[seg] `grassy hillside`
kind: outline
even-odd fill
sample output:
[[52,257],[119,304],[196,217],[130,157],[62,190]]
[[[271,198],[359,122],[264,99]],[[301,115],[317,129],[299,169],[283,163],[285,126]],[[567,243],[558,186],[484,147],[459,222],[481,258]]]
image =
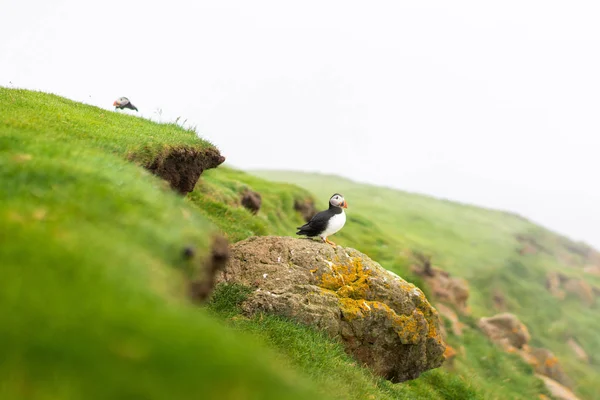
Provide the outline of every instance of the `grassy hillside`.
[[[434,370],[419,381],[393,386],[356,364],[337,343],[312,330],[268,315],[250,321],[240,316],[236,306],[241,297],[231,288],[222,288],[207,310],[190,304],[187,293],[189,280],[196,276],[208,252],[211,236],[219,231],[235,241],[254,234],[285,233],[302,221],[292,208],[294,199],[306,199],[307,192],[291,185],[277,185],[227,168],[204,175],[196,191],[185,198],[175,195],[165,183],[129,161],[142,165],[165,150],[182,145],[205,148],[211,145],[172,125],[161,125],[36,92],[0,89],[3,107],[0,116],[0,265],[0,334],[1,352],[0,399],[134,398],[210,398],[219,399],[262,398],[344,399],[381,398],[481,398],[465,380]],[[263,193],[263,210],[255,217],[237,204],[238,191],[246,186]],[[184,260],[183,248],[192,246],[196,254],[192,260]]]
[[[538,303],[534,296],[546,296],[534,282],[548,269],[562,267],[555,259],[567,256],[573,265],[583,261],[571,254],[572,244],[519,218],[500,213],[319,176],[305,175],[275,177],[300,184],[277,183],[225,167],[205,171],[194,191],[185,197],[174,194],[167,184],[140,167],[177,149],[212,149],[212,145],[173,124],[161,124],[72,102],[54,95],[0,88],[0,355],[0,399],[128,398],[317,399],[532,399],[546,392],[530,367],[515,355],[503,353],[477,331],[474,317],[463,321],[468,325],[464,337],[448,337],[454,348],[466,347],[454,366],[429,371],[416,380],[395,385],[376,377],[345,354],[340,344],[311,329],[274,316],[243,317],[238,306],[248,291],[244,287],[220,286],[208,307],[192,305],[188,297],[188,282],[197,276],[210,249],[211,237],[218,232],[234,242],[253,235],[292,235],[302,219],[293,204],[315,194],[320,208],[326,205],[332,187],[348,196],[348,225],[334,240],[367,253],[386,267],[421,285],[410,271],[406,250],[416,248],[433,252],[436,263],[471,280],[474,315],[488,315],[490,305],[489,291],[496,287],[518,297],[510,298],[510,308]],[[594,325],[589,323],[587,311],[575,310],[578,303],[570,298],[559,306],[582,326],[557,325],[543,338],[556,353],[563,350],[551,346],[569,329],[588,347]],[[559,252],[520,256],[515,233],[532,235],[546,248]],[[240,206],[240,196],[246,188],[261,193],[263,205],[257,216]],[[593,394],[589,384],[596,375],[592,368],[581,366],[580,394]],[[530,319],[540,331],[551,313],[531,311]],[[195,256],[189,261],[182,254],[185,247],[195,248]],[[577,268],[567,273],[578,275]]]
[[67,142],[117,154],[125,158],[132,159],[143,165],[148,163],[158,156],[172,149],[184,147],[198,149],[213,147],[210,143],[198,137],[195,132],[183,129],[175,124],[158,124],[147,120],[78,103],[59,96],[40,92],[0,88],[0,121],[4,128],[12,127],[23,134],[42,136],[47,140]]
[[[471,286],[470,304],[474,317],[489,316],[496,313],[493,304],[493,293],[504,294],[509,312],[515,313],[528,327],[532,336],[531,345],[550,349],[556,354],[567,372],[575,381],[576,392],[584,398],[599,398],[596,389],[600,373],[600,359],[596,356],[600,350],[600,325],[598,317],[600,307],[598,300],[590,307],[583,305],[579,299],[571,295],[561,301],[551,295],[545,286],[547,272],[558,271],[570,277],[583,279],[593,285],[600,286],[600,278],[583,272],[583,267],[594,261],[594,251],[583,244],[573,242],[513,214],[445,201],[425,196],[362,184],[334,176],[288,172],[263,171],[255,173],[260,177],[297,184],[314,193],[321,208],[325,206],[333,188],[345,195],[350,205],[348,225],[336,237],[338,243],[360,249],[368,254],[374,254],[402,275],[411,275],[406,264],[392,262],[408,249],[416,249],[432,254],[434,263],[453,274],[467,279]],[[575,337],[592,359],[590,365],[578,360],[566,343],[569,337]],[[373,231],[358,222],[363,219],[377,227],[382,245],[376,248],[362,244],[373,242]],[[472,338],[454,338],[452,344],[465,346],[468,354],[473,352]],[[521,254],[524,238],[538,250],[530,254]],[[458,360],[459,365],[474,367],[477,374],[485,370],[473,366],[473,359]]]
[[[188,197],[191,203],[195,204],[201,213],[216,224],[230,241],[235,242],[254,235],[287,235],[304,222],[301,217],[294,209],[295,200],[303,201],[312,197],[309,192],[294,185],[282,184],[276,184],[230,168],[220,167],[221,168],[206,171],[201,178],[201,182]],[[260,212],[255,216],[240,205],[241,194],[247,189],[259,192],[262,198],[262,204]]]
[[[262,316],[258,319],[243,319],[234,307],[224,314],[235,328],[252,332],[283,353],[294,367],[317,380],[319,386],[328,389],[324,392],[338,394],[340,399],[353,398],[362,399],[372,395],[376,398],[421,399],[530,399],[546,392],[540,381],[533,376],[533,370],[515,355],[505,354],[480,333],[473,319],[466,321],[470,326],[464,338],[450,337],[450,344],[458,348],[468,342],[467,357],[457,362],[454,368],[442,368],[423,374],[419,379],[401,384],[393,385],[371,376],[369,372],[358,368],[344,356],[340,348],[317,333],[310,333],[320,340],[315,342],[306,329],[276,318]],[[242,172],[224,168],[207,171],[196,189],[189,197],[191,203],[198,205],[201,213],[208,215],[223,231],[232,233],[231,240],[240,240],[251,235],[274,234],[294,236],[295,228],[303,222],[292,208],[292,198],[306,198],[306,191],[284,183],[280,185]],[[416,283],[423,283],[409,271],[409,261],[405,255],[408,244],[400,242],[367,214],[358,214],[354,210],[360,209],[360,200],[351,197],[347,227],[334,238],[336,242],[360,249],[381,262],[383,266]],[[256,217],[239,205],[240,195],[246,188],[257,191],[267,200]],[[337,355],[329,353],[324,357],[314,356],[323,353],[322,347],[336,346]],[[205,205],[215,200],[221,212],[216,214]],[[318,197],[320,207],[325,207],[330,194]],[[231,222],[235,218],[235,229],[231,230]],[[221,293],[215,297],[217,302],[221,301]]]
[[[132,149],[144,149],[144,134],[153,135],[153,148],[178,144],[172,136],[177,135],[202,146],[207,144],[172,126],[164,126],[82,105],[38,93],[0,89],[3,105],[0,120],[0,399],[86,399],[257,398],[306,398],[318,394],[313,384],[287,367],[285,360],[250,336],[226,328],[214,317],[191,305],[187,297],[187,283],[198,271],[208,250],[215,227],[158,179],[124,159]],[[104,145],[119,120],[138,129],[133,135],[138,138],[112,136],[115,142]],[[24,106],[14,116],[5,105],[7,97]],[[181,252],[186,245],[196,249],[196,257],[185,261]],[[101,113],[107,125],[96,124]],[[48,98],[49,108],[43,111],[44,97]],[[53,115],[57,103],[62,105],[59,114]],[[85,132],[88,121],[87,140],[81,134],[81,127]],[[64,120],[64,129],[57,129]]]

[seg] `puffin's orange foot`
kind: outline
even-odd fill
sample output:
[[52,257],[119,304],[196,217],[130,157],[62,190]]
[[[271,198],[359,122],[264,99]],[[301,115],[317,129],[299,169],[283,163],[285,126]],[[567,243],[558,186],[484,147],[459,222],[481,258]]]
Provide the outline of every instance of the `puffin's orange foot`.
[[336,246],[338,246],[335,243],[326,238],[324,238],[324,241],[329,244],[335,247]]

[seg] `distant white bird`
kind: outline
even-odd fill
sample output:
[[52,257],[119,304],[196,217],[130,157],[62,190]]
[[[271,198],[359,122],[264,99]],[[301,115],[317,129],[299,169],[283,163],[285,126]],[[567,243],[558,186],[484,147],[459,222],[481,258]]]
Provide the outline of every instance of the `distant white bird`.
[[122,109],[126,108],[137,111],[139,110],[130,102],[128,98],[124,97],[121,97],[114,101],[113,106],[115,106],[117,110],[118,109]]

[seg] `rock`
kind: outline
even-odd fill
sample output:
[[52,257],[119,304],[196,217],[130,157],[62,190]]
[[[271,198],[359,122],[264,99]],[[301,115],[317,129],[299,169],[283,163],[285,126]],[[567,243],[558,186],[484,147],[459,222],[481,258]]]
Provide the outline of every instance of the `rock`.
[[435,307],[439,313],[441,315],[450,321],[451,325],[452,333],[457,336],[462,336],[462,330],[464,325],[460,322],[458,317],[456,313],[449,307],[442,303],[436,303]]
[[469,310],[467,302],[469,295],[469,286],[467,281],[461,278],[453,277],[447,272],[435,267],[426,270],[422,267],[418,266],[413,266],[412,270],[423,278],[430,288],[433,295],[439,301],[453,305],[460,312],[464,314],[468,314]]
[[533,365],[536,373],[546,376],[558,382],[562,385],[570,388],[572,384],[570,379],[563,370],[558,359],[550,350],[542,348],[531,348],[529,353],[536,361]]
[[590,307],[594,304],[595,300],[593,289],[590,284],[585,281],[581,279],[569,279],[564,285],[565,291],[570,294],[577,296],[586,306]]
[[588,355],[585,351],[574,338],[569,338],[567,342],[569,346],[573,351],[576,357],[581,361],[586,362],[584,363],[589,363],[590,360]]
[[307,199],[301,200],[296,199],[294,202],[294,209],[300,213],[305,221],[308,223],[317,212],[314,201],[311,197]]
[[561,300],[565,298],[567,293],[578,297],[586,306],[590,307],[595,303],[596,292],[600,292],[600,289],[592,286],[589,283],[582,279],[569,278],[568,276],[554,271],[547,273],[546,282],[546,287],[553,296]]
[[256,192],[246,189],[242,194],[241,202],[242,206],[251,211],[255,216],[261,208],[262,199],[260,194]]
[[316,241],[283,237],[253,237],[237,243],[231,247],[231,257],[224,271],[220,273],[219,281],[242,284],[255,289],[241,306],[247,315],[264,312],[287,317],[297,322],[317,328],[340,340],[348,353],[354,356],[358,361],[367,365],[376,373],[394,382],[400,382],[418,377],[423,372],[440,366],[444,359],[445,345],[440,334],[439,319],[437,312],[428,302],[421,290],[385,269],[362,253],[350,248],[335,247]]
[[546,277],[546,287],[553,297],[554,296],[560,300],[564,299],[566,295],[565,291],[561,288],[562,282],[566,281],[568,278],[565,276],[556,272],[549,272]]
[[550,378],[566,387],[571,387],[571,381],[561,367],[557,358],[550,350],[542,348],[534,348],[526,345],[522,350],[518,350],[516,351],[521,357],[526,362],[532,366],[536,373]]
[[547,252],[547,250],[532,236],[524,234],[516,235],[516,239],[520,242],[521,246],[519,250],[519,254],[522,255],[536,254],[541,251]]
[[546,376],[536,374],[537,377],[543,381],[546,387],[550,393],[553,399],[560,400],[579,400],[579,398],[569,389],[558,382]]
[[530,336],[526,326],[520,322],[518,318],[514,315],[509,313],[502,313],[489,318],[480,318],[478,325],[487,336],[494,342],[502,346],[505,351],[512,353],[517,353],[526,362],[534,367],[536,373],[549,377],[563,385],[569,387],[571,386],[571,381],[561,367],[557,358],[550,350],[542,348],[533,348],[528,345]]
[[600,276],[600,265],[588,265],[583,268],[583,270],[584,272],[590,274]]
[[528,243],[524,243],[520,249],[519,250],[519,254],[522,255],[536,254],[538,252],[537,248],[532,245]]
[[518,318],[514,315],[509,313],[503,313],[487,318],[482,318],[478,321],[478,325],[482,330],[491,340],[507,349],[508,346],[519,349],[523,348],[524,345],[528,343],[530,339],[530,335],[526,326],[520,322]]
[[446,362],[451,364],[457,355],[457,351],[449,345],[446,345],[446,348],[444,352],[444,358]]

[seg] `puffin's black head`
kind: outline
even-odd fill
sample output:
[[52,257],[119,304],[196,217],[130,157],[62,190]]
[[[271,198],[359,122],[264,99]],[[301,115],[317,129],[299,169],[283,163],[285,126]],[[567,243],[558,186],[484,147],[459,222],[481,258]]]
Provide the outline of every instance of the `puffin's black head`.
[[129,103],[129,100],[125,97],[121,97],[119,98],[113,102],[113,106],[123,109],[122,108]]
[[342,195],[338,193],[336,193],[330,198],[329,202],[332,206],[344,208],[347,208],[347,203]]

